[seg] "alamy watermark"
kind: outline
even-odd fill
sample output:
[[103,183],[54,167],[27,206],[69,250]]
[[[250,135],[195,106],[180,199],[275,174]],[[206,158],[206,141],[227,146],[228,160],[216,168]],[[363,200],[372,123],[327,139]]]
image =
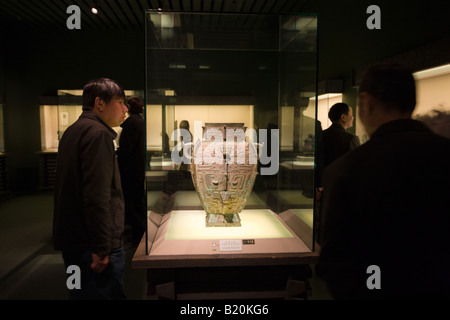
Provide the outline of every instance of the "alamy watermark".
[[69,30],[77,29],[81,29],[81,11],[79,6],[75,5],[71,5],[67,7],[66,13],[71,15],[67,18],[66,23],[66,25]]
[[[366,268],[366,273],[371,275],[366,279],[366,287],[370,290],[377,290],[381,289],[381,268],[377,265],[371,265]],[[71,265],[66,268],[66,273],[71,275],[67,276],[66,285],[69,290],[81,289],[81,271],[79,266],[75,265]]]
[[366,22],[366,25],[369,30],[377,29],[381,29],[381,10],[379,6],[375,5],[371,5],[367,8],[366,12],[367,14],[371,14],[368,18]]
[[[366,21],[366,25],[369,30],[377,29],[381,29],[381,8],[377,5],[371,5],[366,8],[366,13],[370,15]],[[66,25],[69,30],[81,29],[81,11],[79,6],[75,5],[71,5],[67,7],[66,13],[71,15],[66,19]]]
[[369,290],[380,289],[381,289],[381,270],[379,266],[377,265],[371,265],[367,267],[366,273],[371,275],[367,278],[366,285]]
[[81,271],[79,266],[75,265],[71,265],[67,267],[66,272],[66,273],[71,275],[69,276],[68,276],[66,281],[66,285],[69,290],[80,289],[81,289]]

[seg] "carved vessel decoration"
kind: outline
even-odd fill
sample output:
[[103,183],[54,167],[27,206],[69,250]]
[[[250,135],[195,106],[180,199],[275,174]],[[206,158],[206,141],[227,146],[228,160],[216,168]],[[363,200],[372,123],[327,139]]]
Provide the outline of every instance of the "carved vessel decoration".
[[193,182],[206,214],[206,227],[237,227],[242,225],[239,214],[245,206],[254,184],[257,173],[257,151],[256,144],[245,141],[245,128],[243,123],[206,123],[203,129],[205,141],[197,141],[193,146],[193,155],[191,165],[191,173]]

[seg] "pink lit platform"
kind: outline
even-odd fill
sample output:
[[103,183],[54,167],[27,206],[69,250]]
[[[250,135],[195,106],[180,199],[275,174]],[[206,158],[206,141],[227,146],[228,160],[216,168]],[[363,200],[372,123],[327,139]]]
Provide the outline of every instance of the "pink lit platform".
[[175,210],[163,216],[150,211],[148,219],[148,231],[147,238],[144,236],[133,258],[133,267],[140,268],[173,268],[196,267],[231,266],[282,265],[316,263],[318,258],[318,249],[313,251],[312,230],[308,223],[303,221],[296,212],[288,210],[278,215],[268,209],[245,209],[240,214],[242,227],[205,227],[205,210]]

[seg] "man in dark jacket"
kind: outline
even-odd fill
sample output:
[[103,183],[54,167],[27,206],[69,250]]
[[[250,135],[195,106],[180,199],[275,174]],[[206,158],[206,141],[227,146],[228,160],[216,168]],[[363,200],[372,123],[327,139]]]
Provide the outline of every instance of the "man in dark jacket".
[[132,97],[127,100],[129,111],[129,117],[121,124],[122,130],[119,141],[119,147],[117,151],[119,168],[121,175],[122,186],[125,202],[125,223],[132,228],[133,242],[139,242],[145,230],[147,218],[145,204],[144,180],[145,174],[145,159],[146,155],[145,138],[146,129],[144,120],[141,115],[144,109],[144,102],[138,97]]
[[362,80],[359,89],[359,116],[370,138],[368,142],[333,162],[324,172],[323,214],[324,224],[321,257],[321,271],[334,297],[340,299],[415,299],[450,298],[450,252],[448,248],[450,241],[450,140],[434,134],[421,123],[410,118],[416,103],[414,78],[410,72],[396,65],[371,67]]
[[[345,130],[353,126],[354,117],[352,108],[345,103],[340,102],[333,105],[329,111],[328,116],[332,123],[330,127],[322,131],[322,140],[321,144],[318,144],[318,151],[320,151],[316,157],[318,165],[316,171],[317,182],[316,193],[316,199],[320,201],[323,191],[323,185],[322,176],[324,168],[343,155],[355,149],[360,145],[359,137]],[[322,228],[320,222],[316,224],[317,230],[317,239],[320,244],[322,240]],[[322,215],[320,207],[321,203],[317,200],[318,212]]]
[[336,159],[348,152],[351,151],[360,145],[359,138],[346,130],[352,126],[354,118],[352,109],[346,103],[336,103],[330,108],[328,116],[332,123],[332,125],[327,129],[323,131],[324,166],[327,166]]
[[124,121],[127,108],[124,102],[124,91],[115,81],[103,78],[89,82],[83,89],[83,112],[79,119],[65,131],[59,144],[54,202],[54,216],[53,241],[55,249],[61,250],[66,268],[71,265],[79,266],[81,273],[81,288],[71,290],[70,295],[71,299],[124,299],[122,280],[124,264],[122,241],[124,218],[124,204],[119,171],[113,141],[117,137],[112,127],[118,126]]

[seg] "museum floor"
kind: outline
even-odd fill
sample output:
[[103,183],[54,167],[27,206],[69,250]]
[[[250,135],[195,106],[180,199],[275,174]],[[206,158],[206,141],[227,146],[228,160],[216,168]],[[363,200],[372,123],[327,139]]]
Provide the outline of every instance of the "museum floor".
[[[48,192],[19,196],[0,202],[0,300],[67,300],[67,289],[65,288],[66,276],[60,253],[54,250],[51,245],[52,213],[52,194]],[[136,248],[132,243],[125,243],[126,263],[124,282],[127,299],[134,300],[146,299],[146,270],[131,268],[131,260]],[[310,283],[312,290],[309,300],[323,300],[331,298],[322,280],[313,274]]]

